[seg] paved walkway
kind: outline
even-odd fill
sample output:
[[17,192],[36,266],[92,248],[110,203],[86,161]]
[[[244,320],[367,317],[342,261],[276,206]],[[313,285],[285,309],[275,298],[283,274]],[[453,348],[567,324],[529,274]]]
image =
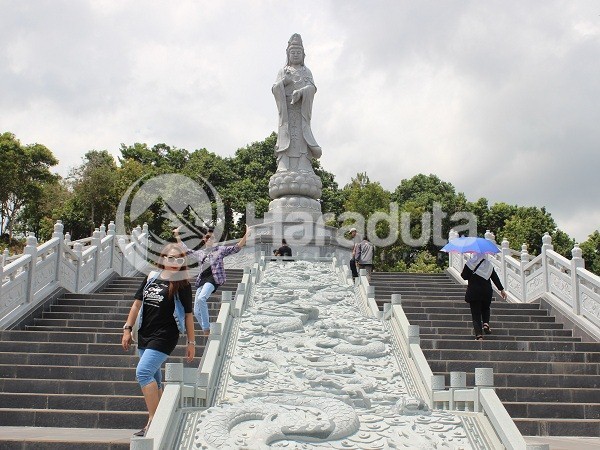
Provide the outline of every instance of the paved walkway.
[[600,438],[576,437],[539,437],[525,437],[526,444],[549,444],[551,450],[600,450]]
[[24,427],[9,426],[5,427],[0,427],[0,444],[3,440],[18,441],[26,439],[29,441],[52,442],[67,442],[75,440],[85,442],[109,442],[115,444],[129,444],[132,434],[139,430],[117,429],[98,429],[76,428],[58,428],[36,427]]

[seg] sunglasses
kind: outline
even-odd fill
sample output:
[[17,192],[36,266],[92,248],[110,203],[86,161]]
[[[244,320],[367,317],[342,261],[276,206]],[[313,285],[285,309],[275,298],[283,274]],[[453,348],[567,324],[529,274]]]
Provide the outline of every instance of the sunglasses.
[[183,265],[185,262],[185,258],[183,257],[165,256],[164,258],[167,263],[172,264],[174,263],[179,265]]

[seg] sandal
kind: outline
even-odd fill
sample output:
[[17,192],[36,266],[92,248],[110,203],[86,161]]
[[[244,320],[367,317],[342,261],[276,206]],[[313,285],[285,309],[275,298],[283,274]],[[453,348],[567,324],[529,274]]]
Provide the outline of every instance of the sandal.
[[149,422],[144,428],[133,434],[133,436],[138,437],[144,437],[146,434],[149,428],[151,422]]
[[133,434],[133,436],[140,437],[144,437],[147,431],[147,427],[144,427],[144,428],[137,432]]
[[490,324],[484,323],[483,325],[483,329],[484,333],[489,335],[490,334],[492,333],[491,329],[489,325]]
[[483,339],[483,335],[477,335],[475,338],[476,341],[482,341]]

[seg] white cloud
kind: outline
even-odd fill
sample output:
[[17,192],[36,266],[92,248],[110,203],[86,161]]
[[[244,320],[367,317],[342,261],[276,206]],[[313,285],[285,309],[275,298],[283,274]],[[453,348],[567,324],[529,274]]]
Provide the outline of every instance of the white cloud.
[[597,195],[600,190],[599,164],[600,120],[600,21],[596,2],[485,2],[307,1],[303,3],[274,1],[240,2],[88,1],[36,1],[24,2],[0,1],[4,21],[0,33],[0,62],[2,131],[12,131],[24,143],[39,142],[49,146],[61,161],[59,171],[64,175],[90,149],[107,149],[117,156],[120,143],[165,143],[190,150],[205,147],[222,155],[232,155],[237,148],[266,137],[276,128],[276,108],[270,90],[276,74],[284,62],[287,41],[294,31],[302,34],[310,67],[318,88],[313,111],[313,131],[324,152],[322,163],[343,184],[360,171],[393,190],[402,179],[421,173],[435,173],[474,200],[480,197],[522,205],[546,206],[561,228],[580,241],[600,226]]

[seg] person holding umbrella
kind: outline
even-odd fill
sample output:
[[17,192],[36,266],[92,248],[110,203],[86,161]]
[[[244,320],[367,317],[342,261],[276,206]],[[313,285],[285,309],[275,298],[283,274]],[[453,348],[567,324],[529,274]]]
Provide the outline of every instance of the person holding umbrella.
[[507,295],[500,280],[491,263],[487,258],[486,254],[499,252],[498,247],[490,240],[474,237],[460,237],[450,241],[442,250],[447,252],[466,253],[473,253],[473,255],[467,262],[462,270],[461,277],[469,282],[465,296],[465,301],[469,303],[476,340],[483,340],[483,334],[491,334],[490,322],[492,293],[492,281],[499,291],[502,298],[506,299]]
[[461,274],[462,278],[468,281],[467,290],[465,296],[465,301],[469,303],[476,340],[483,340],[483,333],[488,334],[492,332],[489,324],[491,312],[492,292],[491,282],[493,282],[499,291],[503,299],[506,299],[506,293],[500,280],[491,263],[487,259],[486,254],[475,253],[466,263]]

